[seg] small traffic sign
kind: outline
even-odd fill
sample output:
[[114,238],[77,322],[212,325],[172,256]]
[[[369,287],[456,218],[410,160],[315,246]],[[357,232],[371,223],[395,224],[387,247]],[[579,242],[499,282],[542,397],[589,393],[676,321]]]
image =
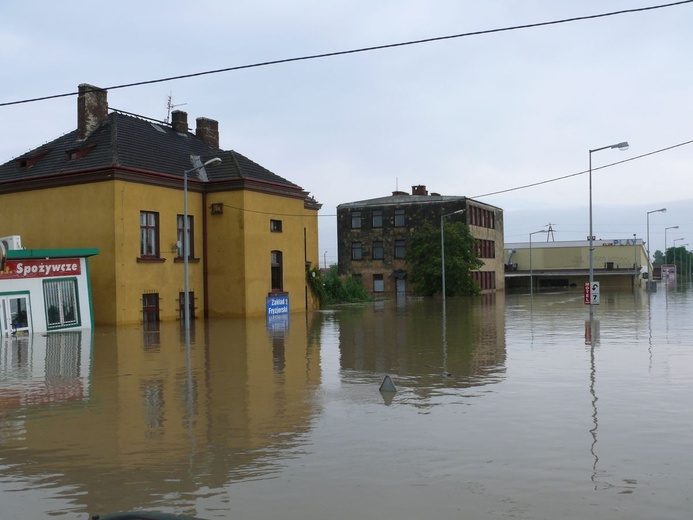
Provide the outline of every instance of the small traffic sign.
[[591,283],[591,285],[589,281],[584,283],[584,304],[599,305],[600,303],[600,284],[597,280]]
[[600,303],[600,286],[599,282],[595,281],[591,284],[590,290],[590,294],[591,298],[590,300],[591,304],[595,305],[599,305]]

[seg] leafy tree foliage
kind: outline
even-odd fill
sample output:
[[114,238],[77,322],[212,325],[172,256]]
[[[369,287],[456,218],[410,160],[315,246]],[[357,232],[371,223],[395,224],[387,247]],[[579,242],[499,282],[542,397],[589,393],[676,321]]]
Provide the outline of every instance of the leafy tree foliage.
[[307,281],[313,292],[319,300],[321,306],[342,303],[364,302],[370,300],[368,292],[359,279],[351,276],[341,277],[338,272],[338,265],[331,265],[324,275],[316,268],[307,271]]
[[[473,278],[471,272],[480,268],[484,263],[474,255],[474,240],[469,231],[468,226],[460,222],[450,222],[444,221],[446,296],[463,295],[472,295],[480,293],[480,288]],[[440,229],[426,221],[412,234],[408,242],[406,257],[410,280],[415,292],[420,295],[429,296],[442,291],[441,240]]]

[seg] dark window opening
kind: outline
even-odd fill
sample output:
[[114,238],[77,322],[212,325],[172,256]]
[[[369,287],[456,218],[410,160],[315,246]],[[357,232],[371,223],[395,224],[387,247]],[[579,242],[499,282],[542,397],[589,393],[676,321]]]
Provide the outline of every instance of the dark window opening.
[[160,256],[159,241],[159,214],[155,212],[141,211],[140,214],[140,238],[141,242],[140,247],[140,253],[141,257],[157,258]]
[[282,222],[281,220],[277,220],[271,219],[270,222],[270,231],[273,232],[282,232]]
[[142,295],[142,301],[143,323],[154,323],[159,322],[160,318],[159,313],[159,293],[148,293]]
[[395,227],[403,227],[406,225],[405,214],[405,210],[403,209],[396,209],[395,212],[395,219],[394,223]]
[[272,292],[283,292],[283,256],[281,251],[271,251],[271,284]]
[[381,241],[377,241],[373,242],[373,247],[372,256],[374,260],[382,260],[384,257],[384,253],[383,242]]
[[361,227],[361,213],[360,211],[356,211],[351,213],[351,228],[354,229],[360,229]]
[[382,215],[382,211],[380,210],[374,210],[372,214],[372,227],[375,228],[381,228],[383,224]]
[[[181,260],[184,256],[183,249],[185,245],[183,240],[185,235],[184,228],[184,215],[177,215],[177,255]],[[188,241],[188,258],[190,259],[194,258],[194,221],[192,216],[188,215],[188,231],[187,235]]]
[[406,250],[406,241],[404,240],[396,240],[395,242],[395,246],[394,257],[398,259],[403,259],[405,258]]

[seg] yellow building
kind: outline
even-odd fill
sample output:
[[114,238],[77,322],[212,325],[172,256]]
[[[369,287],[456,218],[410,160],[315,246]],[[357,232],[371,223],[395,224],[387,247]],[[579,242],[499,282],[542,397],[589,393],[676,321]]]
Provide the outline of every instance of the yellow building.
[[[582,287],[585,281],[589,281],[589,241],[571,241],[550,242],[538,241],[505,244],[506,288],[529,288],[532,283],[534,290],[567,287]],[[593,266],[594,280],[599,281],[602,289],[620,289],[638,287],[643,283],[642,268],[647,272],[647,254],[642,239],[593,240]]]
[[[90,265],[96,324],[132,323],[179,319],[184,310],[184,217],[187,213],[190,247],[188,256],[190,316],[260,316],[266,313],[268,297],[276,294],[286,298],[291,312],[304,311],[317,305],[306,283],[306,267],[319,264],[317,215],[320,205],[301,187],[273,173],[235,151],[219,149],[218,122],[197,117],[195,133],[189,131],[186,112],[173,111],[171,124],[108,109],[106,91],[83,83],[79,88],[77,129],[0,166],[0,205],[2,209],[1,235],[20,235],[26,248],[98,248],[100,253]],[[222,160],[217,166],[200,166],[214,157]],[[187,192],[187,212],[183,202]]]

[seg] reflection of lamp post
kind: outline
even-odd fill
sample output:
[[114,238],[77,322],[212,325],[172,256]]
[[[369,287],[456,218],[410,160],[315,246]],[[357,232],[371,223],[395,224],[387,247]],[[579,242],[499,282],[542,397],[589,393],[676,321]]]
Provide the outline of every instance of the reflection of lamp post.
[[445,301],[446,299],[445,274],[445,269],[444,246],[444,217],[450,216],[456,214],[461,213],[465,211],[465,208],[446,214],[442,214],[440,218],[441,242],[441,260],[442,282],[442,300]]
[[[627,150],[629,146],[627,142],[621,142],[619,143],[590,150],[589,151],[589,275],[590,289],[593,285],[594,279],[594,251],[593,242],[594,238],[593,231],[592,202],[592,153],[598,151],[609,149],[618,149],[622,151]],[[589,308],[589,314],[591,320],[593,317],[593,304],[590,299]]]
[[538,230],[540,231],[531,232],[529,235],[529,253],[530,275],[530,293],[533,298],[533,280],[532,257],[532,235],[540,233],[548,233],[548,230]]
[[[189,247],[188,198],[187,177],[189,173],[196,172],[200,175],[204,171],[204,167],[217,165],[222,162],[220,158],[216,157],[183,172],[184,174],[184,211],[183,222],[184,226],[183,233],[184,278],[184,326],[186,331],[190,330],[189,287]],[[199,156],[197,160],[199,163]]]
[[649,217],[651,213],[661,212],[664,213],[667,211],[665,207],[660,209],[647,212],[647,264],[648,279],[647,284],[648,291],[651,288],[653,283],[652,278],[652,271],[650,268],[651,263],[650,250],[649,224]]
[[674,239],[674,247],[673,245],[674,251],[674,259],[675,277],[675,281],[679,280],[678,279],[678,275],[677,273],[678,271],[676,263],[676,242],[679,241],[684,240],[684,238],[677,238],[679,239]]
[[665,243],[664,254],[665,262],[666,264],[667,256],[667,230],[670,229],[677,229],[679,228],[678,224],[677,226],[666,227],[665,230]]

